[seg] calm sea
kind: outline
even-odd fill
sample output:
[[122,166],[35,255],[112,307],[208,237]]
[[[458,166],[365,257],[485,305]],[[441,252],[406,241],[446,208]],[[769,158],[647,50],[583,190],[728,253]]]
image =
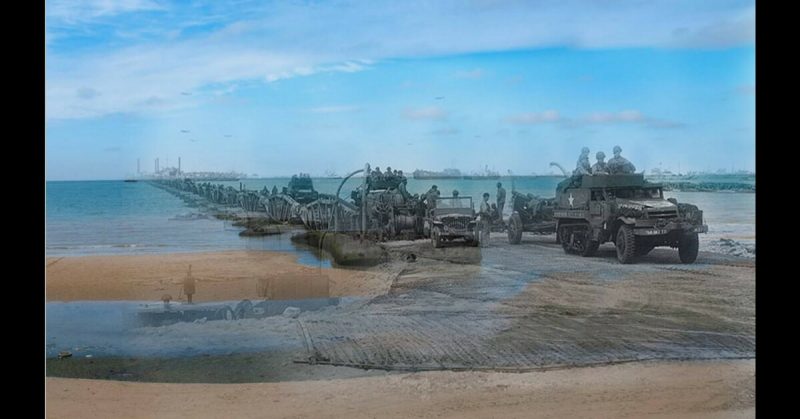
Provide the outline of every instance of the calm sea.
[[[239,230],[220,220],[172,220],[175,216],[197,211],[185,206],[181,200],[160,189],[143,182],[128,183],[120,181],[55,181],[46,183],[46,255],[53,256],[187,252],[230,250],[262,250],[295,251],[295,247],[286,235],[257,238],[238,237]],[[667,196],[698,205],[704,212],[710,232],[702,238],[703,243],[725,237],[749,244],[755,244],[755,193],[665,192]],[[409,179],[408,188],[411,193],[424,193],[435,183],[443,195],[450,195],[453,189],[459,190],[461,196],[472,196],[476,207],[483,192],[489,192],[494,203],[497,180],[421,180]],[[557,177],[530,177],[501,180],[509,195],[512,189],[547,197],[553,196],[556,184],[562,179]],[[289,178],[271,178],[267,179],[248,179],[241,182],[248,190],[277,186],[279,190],[288,183]],[[322,193],[335,194],[342,179],[320,178],[314,180],[315,188]],[[342,188],[340,196],[348,200],[350,192],[361,183],[361,178],[351,178]],[[238,188],[240,182],[220,182]],[[506,217],[510,210],[507,204]]]

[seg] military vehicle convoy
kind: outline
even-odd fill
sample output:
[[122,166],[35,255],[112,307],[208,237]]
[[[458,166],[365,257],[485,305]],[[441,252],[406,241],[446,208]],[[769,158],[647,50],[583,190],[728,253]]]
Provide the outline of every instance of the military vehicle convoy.
[[709,229],[703,222],[703,212],[693,205],[679,203],[673,199],[664,199],[662,185],[645,181],[642,173],[635,174],[584,175],[570,177],[557,185],[553,217],[556,221],[557,240],[561,243],[565,252],[587,256],[594,255],[600,244],[611,241],[615,243],[618,261],[625,264],[634,262],[636,258],[645,255],[658,246],[669,246],[677,249],[682,263],[692,263],[697,259],[699,245],[697,233],[706,233]]

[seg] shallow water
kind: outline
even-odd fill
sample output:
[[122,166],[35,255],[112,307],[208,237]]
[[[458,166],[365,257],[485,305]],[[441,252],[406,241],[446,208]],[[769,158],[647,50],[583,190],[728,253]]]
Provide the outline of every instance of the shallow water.
[[[254,306],[263,308],[269,317],[244,319],[227,321],[207,319],[195,321],[183,321],[171,324],[159,325],[140,313],[163,312],[163,304],[146,301],[96,301],[46,302],[46,357],[56,357],[60,351],[69,351],[76,357],[134,356],[141,357],[170,357],[258,352],[302,348],[302,337],[295,320],[278,315],[288,306],[298,307],[304,311],[337,310],[341,304],[345,305],[360,301],[358,298],[253,301]],[[223,301],[192,305],[190,309],[211,313],[224,306],[235,307],[240,301]],[[170,310],[179,311],[188,306],[172,302]]]

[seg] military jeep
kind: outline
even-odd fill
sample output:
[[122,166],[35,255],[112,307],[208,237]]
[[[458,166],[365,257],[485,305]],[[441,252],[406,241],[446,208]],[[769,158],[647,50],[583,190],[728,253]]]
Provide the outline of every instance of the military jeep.
[[438,249],[445,242],[462,239],[469,245],[478,246],[476,215],[471,197],[458,197],[440,197],[436,199],[436,207],[430,210],[425,218],[424,226],[426,233],[430,236],[433,247]]
[[552,215],[556,220],[557,241],[561,243],[565,252],[588,256],[594,255],[600,244],[610,241],[615,242],[618,261],[625,264],[634,262],[638,257],[646,255],[656,246],[669,246],[677,249],[681,263],[694,263],[698,254],[698,233],[706,233],[709,228],[703,222],[703,212],[692,204],[680,204],[674,199],[664,200],[662,185],[645,181],[642,174],[615,174],[611,175],[588,175],[574,176],[558,184],[556,192],[556,206]]

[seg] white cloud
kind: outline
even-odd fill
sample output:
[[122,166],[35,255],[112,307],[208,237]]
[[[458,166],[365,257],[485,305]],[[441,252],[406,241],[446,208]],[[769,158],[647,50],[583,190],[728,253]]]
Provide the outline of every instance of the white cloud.
[[434,135],[447,136],[456,135],[461,133],[461,130],[457,128],[451,127],[447,127],[449,128],[443,128],[435,130],[432,132]]
[[45,7],[45,14],[47,18],[57,20],[67,24],[73,24],[90,20],[106,16],[112,16],[124,13],[142,11],[165,10],[165,6],[156,1],[148,0],[51,0],[46,2]]
[[411,108],[404,110],[403,114],[406,118],[414,120],[442,120],[447,118],[447,112],[439,107],[425,107],[421,108]]
[[626,123],[633,123],[640,124],[647,127],[654,128],[678,128],[684,126],[684,124],[677,122],[646,116],[641,112],[637,110],[625,110],[618,112],[603,112],[593,113],[577,121],[578,124],[603,124]]
[[756,86],[753,84],[746,84],[748,85],[744,85],[737,87],[736,91],[740,94],[745,95],[755,95],[756,93]]
[[617,112],[595,112],[582,117],[577,118],[563,117],[557,110],[549,110],[541,112],[530,112],[513,115],[506,118],[505,121],[513,124],[526,125],[531,125],[551,123],[559,123],[567,127],[573,127],[606,124],[638,124],[652,128],[677,128],[685,125],[681,123],[647,116],[640,111],[636,110],[625,110]]
[[[150,98],[161,98],[163,110],[198,105],[202,98],[178,98],[180,91],[196,91],[210,85],[223,85],[245,81],[272,82],[324,72],[362,72],[378,60],[560,46],[587,48],[656,47],[723,47],[753,43],[754,9],[751,2],[637,1],[600,2],[585,0],[566,0],[559,2],[499,1],[456,1],[294,2],[245,2],[234,6],[218,3],[188,3],[145,0],[109,0],[71,1],[53,0],[46,3],[46,113],[49,118],[93,117],[116,112],[148,112]],[[102,94],[89,101],[74,92],[88,86]],[[456,77],[477,78],[484,76],[482,68],[459,72]],[[79,49],[69,38],[80,38]]]
[[479,68],[467,71],[462,71],[456,72],[455,77],[463,79],[479,79],[485,75],[485,71]]
[[603,112],[593,113],[585,117],[584,121],[588,123],[605,123],[628,122],[641,122],[645,120],[645,118],[640,111],[634,110],[625,110],[617,113]]
[[312,108],[311,107],[308,111],[312,113],[328,114],[333,113],[337,113],[352,112],[360,109],[360,107],[351,105],[335,105],[333,106],[324,106]]
[[547,110],[542,112],[531,112],[523,113],[511,116],[506,119],[509,122],[516,124],[522,124],[527,125],[557,122],[561,119],[560,112],[553,110]]

